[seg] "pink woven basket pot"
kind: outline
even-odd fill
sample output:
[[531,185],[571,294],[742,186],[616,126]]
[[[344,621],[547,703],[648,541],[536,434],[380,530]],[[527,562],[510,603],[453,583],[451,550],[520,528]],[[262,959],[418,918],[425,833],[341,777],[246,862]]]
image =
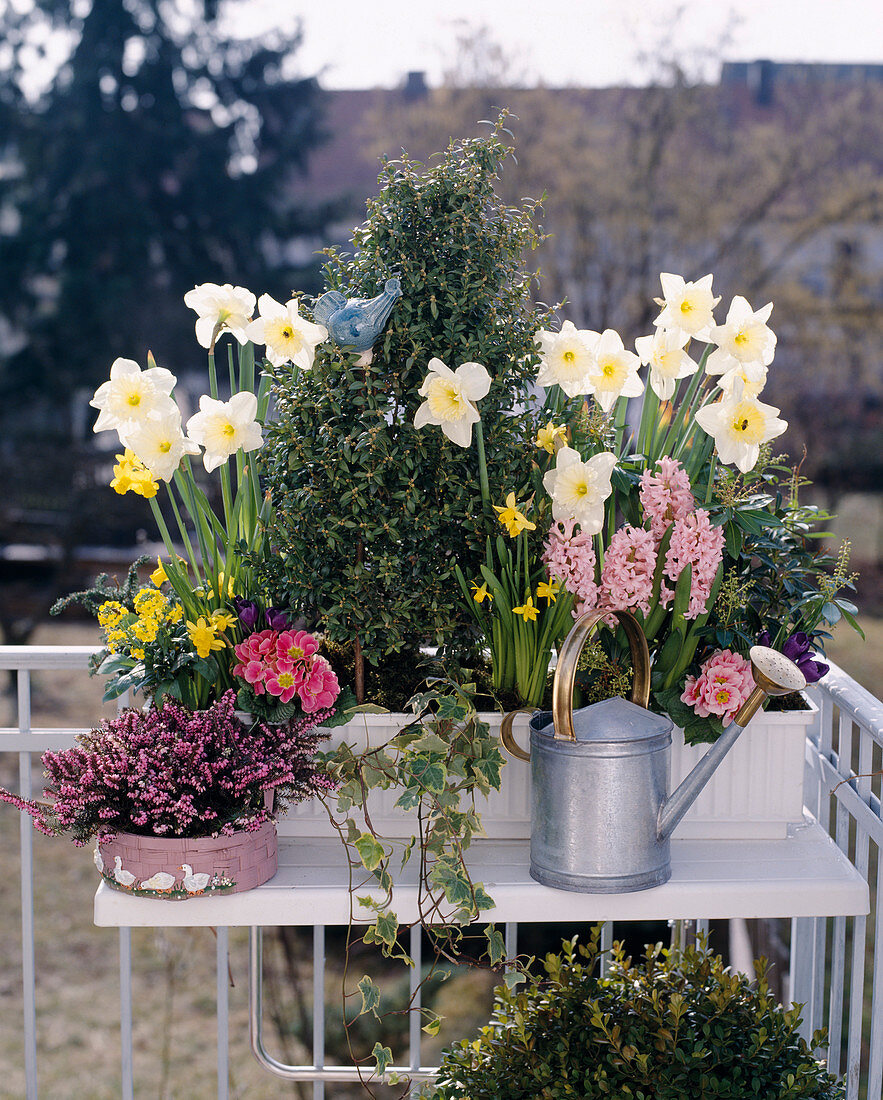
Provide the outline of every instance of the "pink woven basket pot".
[[108,843],[99,845],[96,861],[104,879],[113,888],[140,896],[182,900],[222,893],[242,892],[261,885],[275,875],[278,864],[278,848],[275,822],[265,822],[255,832],[238,831],[229,836],[196,838],[156,837],[120,832]]

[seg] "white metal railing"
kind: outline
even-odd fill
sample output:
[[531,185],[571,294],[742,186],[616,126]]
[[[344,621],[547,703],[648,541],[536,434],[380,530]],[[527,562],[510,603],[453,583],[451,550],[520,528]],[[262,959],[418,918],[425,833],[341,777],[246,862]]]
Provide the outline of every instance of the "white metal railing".
[[845,1075],[848,1100],[878,1100],[883,1094],[883,818],[880,813],[883,777],[883,703],[834,665],[819,688],[820,718],[807,741],[805,802],[871,887],[871,910],[869,916],[795,919],[792,923],[792,999],[805,1003],[804,1028],[807,1035],[816,1027],[827,1026],[830,1037],[829,1063],[833,1072]]
[[[883,768],[883,704],[835,666],[823,683],[814,688],[821,712],[806,744],[806,804],[871,886],[871,912],[867,917],[795,918],[792,923],[790,999],[806,1003],[804,1028],[807,1035],[820,1026],[828,1027],[831,1039],[829,1058],[832,1071],[845,1076],[848,1100],[883,1100],[883,820],[881,816],[881,772]],[[31,729],[31,672],[39,670],[86,670],[92,647],[0,646],[0,672],[11,669],[17,677],[17,725],[0,729],[0,752],[17,754],[21,796],[32,795],[32,754],[73,745],[78,729]],[[29,818],[22,814],[20,829],[24,1067],[28,1100],[38,1097],[38,1053],[36,1019],[33,882],[33,830]],[[325,993],[324,989],[325,929],[321,924],[314,929],[313,1032],[312,1065],[300,1067],[294,1079],[313,1082],[313,1100],[323,1100],[326,1080],[354,1079],[352,1068],[339,1075],[324,1064]],[[120,1030],[122,1096],[127,1100],[135,1095],[132,1036],[133,1021],[130,929],[119,929]],[[228,1019],[228,930],[219,927],[216,947],[217,1095],[224,1100],[229,1096]],[[409,1033],[409,1066],[422,1067],[419,1018],[414,1013]],[[511,957],[517,951],[517,924],[506,925],[506,946]],[[411,935],[411,953],[419,957],[420,935]],[[605,926],[602,943],[610,945],[613,927]]]

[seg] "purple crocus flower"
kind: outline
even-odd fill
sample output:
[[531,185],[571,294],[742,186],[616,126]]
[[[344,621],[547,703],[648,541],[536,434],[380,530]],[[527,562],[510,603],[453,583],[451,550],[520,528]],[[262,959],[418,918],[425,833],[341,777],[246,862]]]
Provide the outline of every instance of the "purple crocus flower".
[[287,613],[275,608],[268,608],[265,614],[267,624],[270,629],[278,631],[284,631],[289,627],[290,621]]
[[[796,664],[806,679],[807,684],[815,683],[828,673],[829,665],[821,661],[815,660],[810,637],[805,632],[797,631],[788,638],[782,647],[782,653]],[[769,631],[763,631],[758,640],[758,645],[769,646],[771,642]]]
[[260,614],[259,608],[255,602],[236,597],[233,601],[235,607],[240,621],[247,630],[254,630],[257,624]]

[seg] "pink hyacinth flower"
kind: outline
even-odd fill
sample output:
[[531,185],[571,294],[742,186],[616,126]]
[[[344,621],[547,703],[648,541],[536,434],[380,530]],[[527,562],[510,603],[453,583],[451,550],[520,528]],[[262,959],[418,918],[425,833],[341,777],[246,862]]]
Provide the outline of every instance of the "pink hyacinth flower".
[[552,524],[546,541],[542,558],[551,576],[559,581],[577,600],[577,610],[585,606],[591,607],[596,603],[598,590],[595,580],[595,570],[596,560],[592,536],[580,532],[575,534],[576,525],[573,519]]
[[658,541],[673,522],[684,517],[694,509],[695,504],[688,475],[677,460],[665,457],[657,462],[657,474],[645,469],[641,477],[640,498],[645,517],[650,519],[652,536]]
[[652,596],[654,571],[656,567],[656,547],[652,534],[640,528],[625,526],[614,533],[604,559],[602,571],[598,607],[605,610],[623,610],[639,608],[645,615],[649,614],[650,600]]
[[[700,508],[694,512],[676,520],[666,556],[665,575],[675,583],[688,563],[692,567],[690,600],[684,618],[695,619],[704,613],[718,569],[722,561],[725,540],[722,528],[713,526],[709,519],[708,512]],[[660,592],[660,598],[664,605],[670,600],[673,590],[664,585]]]

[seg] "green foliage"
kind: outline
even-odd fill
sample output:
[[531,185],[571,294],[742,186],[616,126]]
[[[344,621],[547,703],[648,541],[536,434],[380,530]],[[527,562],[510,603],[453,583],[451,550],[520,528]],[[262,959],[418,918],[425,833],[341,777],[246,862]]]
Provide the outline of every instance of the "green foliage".
[[468,618],[454,572],[456,562],[467,576],[478,575],[487,528],[481,502],[476,448],[458,448],[433,425],[417,431],[413,424],[430,358],[437,357],[453,368],[471,360],[485,364],[493,378],[490,394],[480,402],[492,500],[503,500],[507,491],[529,484],[534,424],[530,414],[511,407],[536,369],[534,334],[548,322],[548,313],[531,305],[531,276],[523,269],[523,255],[541,239],[532,222],[534,202],[506,208],[495,195],[494,183],[509,152],[497,128],[486,137],[454,144],[429,168],[406,158],[383,166],[381,194],[369,202],[367,221],[354,233],[352,255],[329,253],[327,284],[351,297],[371,298],[393,274],[400,278],[403,293],[368,365],[329,343],[321,347],[311,372],[276,371],[276,420],[264,451],[265,470],[277,510],[280,555],[285,568],[286,603],[316,615],[332,642],[350,646],[357,637],[364,657],[375,665],[383,655],[431,639],[441,641]]
[[[351,867],[369,873],[364,885],[379,885],[380,893],[358,895],[358,903],[376,916],[365,932],[364,941],[381,943],[384,954],[401,956],[397,943],[399,924],[391,909],[393,869],[417,858],[422,886],[420,919],[424,924],[469,921],[494,904],[480,883],[472,882],[464,857],[473,837],[482,830],[474,798],[500,788],[503,759],[497,741],[472,705],[473,685],[440,678],[429,681],[428,689],[410,700],[415,720],[384,745],[357,754],[346,744],[319,755],[328,773],[337,782],[335,824],[351,852]],[[378,835],[371,822],[371,791],[394,789],[400,792],[395,806],[414,814],[415,836],[402,848]],[[499,945],[490,937],[488,951],[493,954]]]
[[[503,759],[497,738],[480,719],[473,704],[475,685],[442,675],[427,681],[427,687],[409,702],[415,719],[386,744],[357,753],[345,743],[316,757],[337,785],[334,795],[327,803],[332,822],[347,848],[350,868],[350,936],[346,942],[349,957],[357,904],[370,918],[360,915],[361,943],[379,945],[382,955],[415,965],[403,945],[409,926],[401,924],[394,910],[393,875],[413,861],[416,867],[419,924],[432,936],[436,957],[420,985],[437,978],[442,959],[457,961],[464,937],[463,927],[495,904],[481,883],[473,881],[464,858],[474,836],[482,832],[476,797],[500,790]],[[384,1037],[401,1017],[401,1010],[383,1010],[380,987],[369,977],[363,976],[350,996],[359,1000],[354,1018],[343,1017],[348,1049],[356,1062],[366,1017],[384,1022]],[[413,815],[414,836],[392,842],[379,833],[372,819],[372,792],[392,789],[399,793],[395,806]],[[503,936],[491,925],[484,932],[482,948],[491,966],[498,966],[506,956]],[[392,1058],[378,1042],[372,1052],[375,1072],[381,1076]],[[436,1034],[441,1023],[436,1014],[423,1010],[425,1032]],[[419,1011],[410,1002],[408,1011]]]
[[[762,961],[756,964],[757,985],[725,968],[722,959],[701,946],[680,951],[649,947],[643,960],[635,966],[617,943],[607,977],[597,976],[599,928],[595,929],[587,946],[565,941],[560,955],[546,955],[543,978],[532,976],[520,992],[501,985],[496,992],[494,1017],[475,1040],[458,1042],[445,1056],[436,1086],[427,1086],[421,1095],[437,1100],[558,1100],[562,1098],[617,1100],[748,1100],[836,1100],[845,1096],[843,1088],[825,1071],[797,1030],[801,1019],[798,1005],[786,1010],[769,994]],[[826,1037],[820,1031],[813,1036],[812,1048],[823,1046]]]

